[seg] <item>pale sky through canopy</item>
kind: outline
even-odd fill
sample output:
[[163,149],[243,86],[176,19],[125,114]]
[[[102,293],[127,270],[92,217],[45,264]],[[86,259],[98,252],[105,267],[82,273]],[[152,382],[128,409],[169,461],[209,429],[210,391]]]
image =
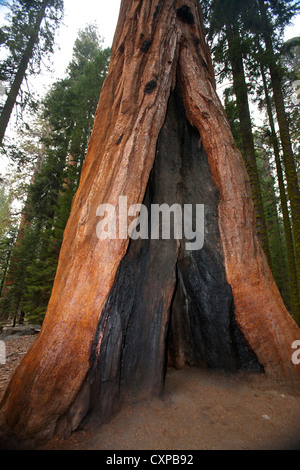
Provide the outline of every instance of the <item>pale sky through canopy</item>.
[[[111,46],[118,18],[121,0],[110,0],[106,2],[102,0],[64,0],[65,4],[65,18],[64,20],[65,26],[61,27],[60,33],[58,39],[62,51],[57,53],[55,60],[56,70],[63,73],[67,64],[71,58],[73,45],[77,35],[78,29],[84,28],[86,24],[95,22],[98,26],[100,35],[105,39],[104,47]],[[295,25],[286,29],[286,39],[300,35],[300,14],[295,21]]]
[[99,32],[104,39],[104,47],[111,47],[118,18],[121,0],[110,0],[106,2],[102,0],[64,0],[65,8],[64,25],[60,27],[60,31],[57,40],[61,50],[57,52],[55,59],[55,68],[59,73],[63,73],[68,64],[71,59],[73,46],[79,29],[84,29],[87,24],[94,23],[98,26]]
[[[45,71],[38,77],[31,81],[34,87],[40,89],[42,94],[46,92],[52,82],[63,77],[66,69],[72,57],[72,52],[74,43],[78,34],[78,29],[84,29],[87,24],[91,23],[95,23],[98,27],[100,35],[104,38],[104,47],[111,47],[114,34],[117,23],[121,0],[109,0],[109,2],[101,0],[64,0],[65,12],[63,23],[60,27],[56,39],[57,46],[54,54],[51,58],[52,66],[52,72]],[[300,14],[294,21],[294,25],[286,29],[286,39],[300,35]],[[1,6],[2,0],[0,0],[0,24],[3,24],[3,20],[5,8]]]
[[[64,24],[60,26],[59,32],[56,38],[56,43],[60,46],[60,51],[57,47],[54,57],[52,59],[55,69],[54,75],[58,78],[62,76],[72,56],[72,49],[79,29],[84,29],[87,24],[92,23],[97,23],[100,35],[105,39],[104,46],[107,47],[111,46],[118,18],[121,0],[109,0],[109,2],[101,0],[64,0],[65,9]],[[290,26],[286,31],[286,39],[300,35],[300,15],[298,15],[294,21],[294,26]],[[0,26],[3,22],[3,18],[5,9],[1,5],[4,0],[0,0]]]
[[[45,68],[42,71],[37,77],[28,77],[28,81],[32,90],[41,95],[46,93],[53,82],[64,77],[65,71],[72,57],[73,46],[78,34],[78,29],[84,29],[89,23],[95,23],[98,27],[99,33],[104,39],[103,47],[111,47],[118,19],[121,0],[110,0],[107,2],[103,0],[64,0],[65,12],[63,23],[60,27],[56,37],[56,44],[55,53],[50,57],[51,65],[50,70]],[[300,35],[300,14],[294,19],[294,25],[287,28],[285,38],[286,40]],[[3,0],[0,0],[0,26],[3,26],[5,13],[8,10],[2,6]],[[15,121],[12,116],[7,132],[14,132],[15,128]],[[0,171],[2,166],[0,161]]]

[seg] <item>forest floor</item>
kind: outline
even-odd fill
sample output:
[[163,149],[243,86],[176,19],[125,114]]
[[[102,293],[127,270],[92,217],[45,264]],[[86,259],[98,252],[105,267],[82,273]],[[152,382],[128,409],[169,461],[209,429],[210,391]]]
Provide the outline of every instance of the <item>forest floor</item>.
[[[234,450],[253,450],[300,449],[300,393],[290,391],[282,384],[269,380],[262,374],[243,373],[231,375],[192,368],[186,368],[180,371],[169,369],[167,373],[164,396],[160,399],[155,399],[124,405],[119,414],[99,429],[83,430],[74,433],[66,440],[53,440],[40,448],[50,450]],[[36,340],[35,335],[16,339],[6,342],[8,359],[6,365],[0,365],[0,401],[3,396],[10,377],[29,347]]]

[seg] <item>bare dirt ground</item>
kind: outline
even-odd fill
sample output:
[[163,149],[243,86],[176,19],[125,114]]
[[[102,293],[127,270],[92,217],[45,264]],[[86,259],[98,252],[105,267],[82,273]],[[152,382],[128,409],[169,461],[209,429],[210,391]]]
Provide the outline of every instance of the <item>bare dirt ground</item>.
[[0,403],[2,399],[10,379],[13,373],[22,359],[26,354],[29,348],[34,342],[36,339],[36,335],[29,336],[17,337],[12,340],[8,340],[5,344],[6,344],[6,364],[0,364]]
[[[229,375],[191,368],[178,371],[170,368],[167,374],[164,398],[124,405],[121,411],[108,423],[98,429],[77,431],[64,441],[55,439],[40,449],[51,450],[233,450],[253,450],[300,449],[300,393],[287,390],[284,385],[266,379],[264,375],[244,373]],[[11,375],[35,337],[23,337],[7,342],[8,360],[6,365],[0,365],[0,401],[4,393]]]

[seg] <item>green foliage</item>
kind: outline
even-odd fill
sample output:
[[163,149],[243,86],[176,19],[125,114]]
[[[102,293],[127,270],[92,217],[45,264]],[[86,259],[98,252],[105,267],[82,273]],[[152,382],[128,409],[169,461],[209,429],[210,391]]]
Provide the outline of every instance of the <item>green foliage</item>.
[[[18,113],[23,111],[28,104],[33,109],[37,110],[37,103],[31,92],[26,79],[28,75],[34,75],[40,73],[42,62],[45,66],[45,59],[49,54],[53,53],[55,32],[63,16],[63,0],[12,0],[7,4],[9,11],[7,18],[7,23],[1,29],[0,35],[2,50],[0,66],[0,80],[6,87],[8,91],[5,103],[0,108],[1,113],[0,118],[0,143],[1,145],[14,107]],[[23,86],[26,81],[26,87]]]
[[[28,191],[28,195],[24,211],[26,219],[23,235],[16,244],[12,256],[14,260],[10,275],[12,282],[2,302],[2,312],[11,316],[19,315],[21,309],[25,312],[27,320],[37,323],[41,323],[47,308],[56,271],[64,229],[69,216],[73,198],[79,183],[81,169],[86,152],[102,85],[107,73],[110,55],[110,49],[102,49],[102,40],[95,26],[90,24],[85,30],[80,31],[74,46],[73,57],[67,69],[67,76],[53,85],[44,99],[40,124],[40,143],[44,151],[43,159],[36,172]],[[27,150],[35,149],[34,141],[31,147],[27,143]]]
[[[295,0],[246,0],[242,2],[238,0],[203,0],[205,22],[219,84],[228,83],[223,98],[226,113],[237,144],[244,154],[246,140],[242,133],[246,130],[246,114],[241,112],[241,106],[246,109],[247,100],[258,105],[259,111],[268,118],[265,97],[266,89],[262,81],[262,72],[268,81],[267,88],[269,94],[277,99],[273,112],[274,118],[279,126],[284,160],[286,164],[288,151],[287,138],[291,138],[296,165],[299,159],[299,108],[292,97],[293,84],[299,77],[299,41],[295,39],[283,45],[283,37],[285,28],[299,11],[300,2]],[[287,250],[285,245],[288,233],[292,229],[285,213],[285,226],[283,223],[275,171],[270,164],[274,150],[268,138],[268,123],[267,129],[259,129],[264,136],[264,150],[256,148],[256,166],[259,174],[260,188],[263,203],[273,274],[287,306],[291,307],[289,288],[287,284],[288,272],[296,277],[296,283],[293,281],[293,289],[297,289],[297,271],[295,261],[295,253],[289,250],[289,264],[287,264]],[[289,172],[290,166],[283,165],[288,188],[291,186],[292,177]],[[247,84],[247,96],[242,97],[241,87],[245,76]],[[249,166],[247,165],[253,193],[255,200],[255,187]],[[289,205],[294,207],[293,192],[289,190]],[[285,113],[288,118],[288,126],[282,121]],[[297,230],[293,221],[294,238]],[[298,293],[293,292],[293,298],[298,297]],[[254,134],[253,121],[250,130]],[[288,158],[292,161],[293,155],[289,154]],[[280,103],[280,96],[284,97]]]
[[13,191],[7,189],[6,182],[3,178],[0,184],[0,298],[2,293],[11,258],[12,249],[16,240],[17,229],[16,228],[16,223],[12,206],[13,198]]
[[12,251],[16,241],[17,231],[16,227],[10,227],[10,228],[5,235],[1,237],[0,242],[0,298],[1,298],[6,279],[7,274],[10,264]]
[[11,256],[10,264],[0,304],[1,310],[1,319],[7,320],[9,318],[16,319],[21,310],[24,297],[26,295],[25,282],[27,272],[26,271],[31,259],[34,257],[38,244],[39,234],[39,230],[32,225],[27,227],[21,239],[19,238],[13,248]]
[[[41,0],[12,0],[9,4],[9,11],[7,15],[7,24],[1,28],[2,46],[5,52],[5,58],[1,61],[0,76],[0,80],[10,83],[13,79],[22,58],[30,37],[34,29],[39,12],[43,3]],[[43,22],[39,32],[39,40],[35,45],[29,71],[30,75],[39,73],[42,59],[46,55],[53,52],[55,30],[62,19],[63,11],[63,0],[48,0],[47,7]]]
[[239,116],[237,106],[232,87],[228,87],[224,92],[224,106],[225,110],[231,129],[234,138],[238,148],[242,150],[242,140],[240,131]]
[[296,95],[298,104],[300,103],[300,36],[291,39],[285,42],[281,50],[281,58],[282,58],[286,73],[285,72],[285,77],[290,87],[294,87]]
[[8,196],[6,195],[5,188],[2,184],[0,187],[0,240],[5,234],[8,220],[10,217],[10,201]]
[[289,279],[287,259],[287,253],[285,243],[285,236],[282,215],[280,207],[280,199],[276,181],[276,170],[273,155],[273,151],[270,133],[268,127],[263,127],[256,135],[257,161],[262,191],[262,195],[269,239],[270,243],[270,251],[272,262],[272,273],[286,305],[290,310],[291,306],[290,299]]

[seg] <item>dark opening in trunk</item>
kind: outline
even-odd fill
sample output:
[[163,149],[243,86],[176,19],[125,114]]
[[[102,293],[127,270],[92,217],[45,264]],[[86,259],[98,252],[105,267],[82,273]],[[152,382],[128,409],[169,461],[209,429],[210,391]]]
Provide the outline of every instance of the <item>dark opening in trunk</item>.
[[[91,404],[92,416],[103,422],[118,410],[123,399],[132,399],[161,394],[167,366],[181,368],[186,365],[234,372],[242,367],[257,371],[262,370],[255,355],[248,347],[235,322],[234,305],[231,288],[226,279],[218,222],[218,205],[219,195],[212,178],[207,157],[198,132],[187,120],[179,88],[170,95],[166,119],[158,140],[156,157],[143,204],[148,208],[149,222],[149,238],[144,240],[131,240],[128,250],[120,265],[102,317],[98,329],[91,356],[90,380],[92,384]],[[172,235],[170,240],[150,239],[151,223],[151,204],[180,204],[205,205],[204,245],[201,250],[186,250],[186,239],[176,240]]]

